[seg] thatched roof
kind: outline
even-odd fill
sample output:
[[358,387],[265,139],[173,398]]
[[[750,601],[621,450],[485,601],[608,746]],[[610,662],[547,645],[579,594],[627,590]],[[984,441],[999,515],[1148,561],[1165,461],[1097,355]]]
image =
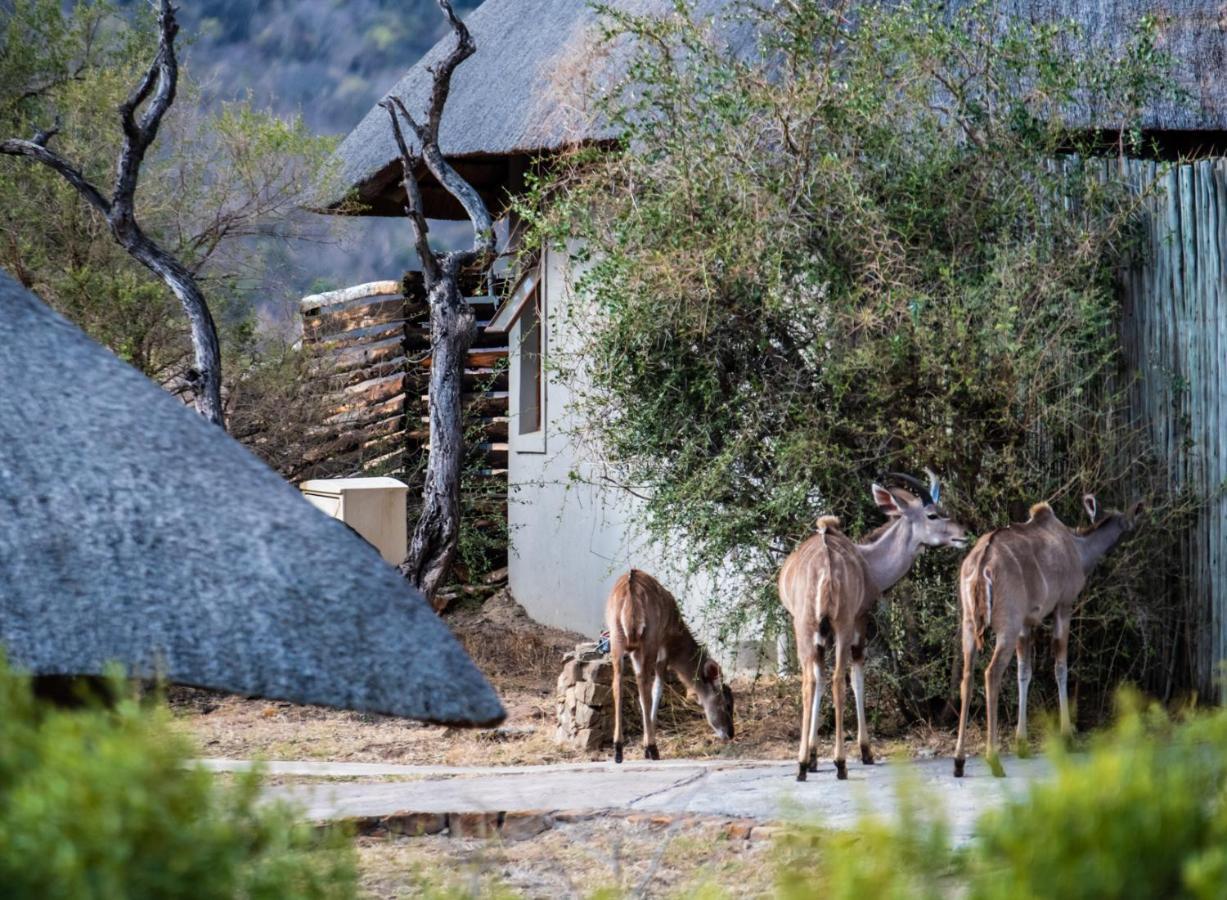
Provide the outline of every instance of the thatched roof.
[[[585,52],[598,17],[586,0],[488,0],[466,19],[477,43],[477,53],[458,68],[443,120],[441,140],[446,155],[459,162],[460,171],[493,200],[504,186],[514,185],[525,160],[570,144],[611,138],[609,131],[583,113],[580,81],[595,66],[610,64]],[[1177,81],[1193,96],[1190,106],[1149,110],[1145,124],[1149,131],[1189,132],[1189,147],[1198,146],[1197,132],[1227,130],[1227,13],[1209,0],[996,0],[1005,15],[1043,22],[1077,20],[1086,31],[1088,47],[1119,49],[1141,15],[1153,14],[1161,20],[1162,45],[1175,56]],[[375,106],[338,148],[335,186],[319,203],[334,208],[351,189],[370,215],[402,215],[402,198],[396,152],[385,111]],[[431,78],[429,69],[453,39],[448,35],[388,91],[403,99],[411,111],[424,109]],[[458,208],[428,184],[424,198],[431,216],[459,217]],[[672,0],[612,0],[617,6],[638,12],[670,12]],[[720,13],[732,0],[697,0],[697,14],[705,17]]]
[[[515,176],[516,166],[536,156],[569,145],[614,137],[608,128],[595,123],[583,108],[585,79],[600,77],[593,67],[609,66],[609,61],[594,59],[590,53],[598,17],[587,0],[487,0],[465,19],[478,50],[456,70],[442,122],[440,142],[445,153],[473,184],[497,202],[499,189]],[[336,206],[352,188],[369,215],[403,215],[403,191],[399,186],[399,163],[387,113],[376,105],[337,148],[336,189],[320,201],[322,207]],[[387,92],[402,99],[411,113],[425,110],[432,80],[429,69],[455,41],[449,33]],[[463,215],[438,191],[427,185],[423,197],[429,214],[444,219]],[[665,14],[673,10],[672,0],[615,0],[617,6],[639,13]],[[696,0],[698,15],[712,15],[725,7],[728,0]]]
[[454,723],[492,723],[505,715],[495,694],[438,617],[378,553],[341,523],[319,512],[237,442],[162,391],[0,272],[0,643],[13,665],[39,675],[99,674],[113,661],[138,674],[160,674],[175,682],[261,696]]

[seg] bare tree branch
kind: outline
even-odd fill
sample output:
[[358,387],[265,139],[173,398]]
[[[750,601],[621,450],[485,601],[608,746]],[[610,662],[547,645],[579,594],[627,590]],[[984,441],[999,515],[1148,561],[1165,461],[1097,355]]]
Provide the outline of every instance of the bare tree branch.
[[[216,327],[203,294],[191,272],[182,263],[145,234],[135,219],[134,199],[142,162],[156,135],[162,119],[176,97],[178,69],[173,44],[178,31],[174,8],[168,0],[159,0],[159,48],[148,70],[118,110],[124,135],[110,200],[76,167],[46,145],[58,131],[58,125],[37,133],[32,140],[0,140],[0,153],[33,159],[58,173],[105,218],[114,238],[131,256],[163,280],[179,300],[189,321],[197,368],[189,372],[197,410],[214,423],[225,426],[221,396],[221,360]],[[148,105],[137,119],[137,109],[148,100]]]
[[39,132],[32,140],[11,139],[0,141],[0,154],[28,157],[45,165],[58,173],[92,206],[104,216],[110,216],[111,204],[81,172],[56,152],[45,146],[46,142],[53,136],[56,130],[55,128]]
[[412,125],[413,120],[397,98],[390,98],[380,102],[380,106],[388,111],[394,136],[400,153],[402,169],[402,181],[406,194],[406,212],[413,230],[416,247],[428,288],[441,276],[428,240],[429,225],[423,211],[424,207],[416,174],[418,160],[409,151],[396,114],[397,107]]

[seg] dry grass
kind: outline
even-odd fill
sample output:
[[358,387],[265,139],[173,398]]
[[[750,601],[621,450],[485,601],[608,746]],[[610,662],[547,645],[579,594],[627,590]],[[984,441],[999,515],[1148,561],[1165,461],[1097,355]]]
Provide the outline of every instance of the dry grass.
[[[587,754],[554,744],[555,684],[563,654],[583,638],[579,635],[538,625],[503,592],[481,605],[468,605],[448,614],[445,620],[500,693],[509,716],[499,729],[464,729],[425,725],[411,720],[247,698],[186,688],[172,688],[168,696],[177,728],[191,735],[205,757],[378,762],[402,764],[486,765],[542,764],[607,758],[609,752]],[[799,688],[796,678],[762,677],[735,679],[737,740],[726,744],[713,737],[697,705],[674,684],[667,690],[660,711],[658,745],[664,758],[791,759],[795,753],[799,726]],[[954,730],[923,727],[884,741],[873,728],[875,754],[929,757],[953,753]],[[831,707],[827,701],[819,752],[830,753]],[[633,703],[625,712],[630,741],[638,735],[639,712]],[[850,741],[855,739],[855,717],[850,703],[845,719]],[[979,732],[973,726],[970,746],[980,747]]]
[[766,897],[772,894],[772,870],[769,843],[730,839],[714,827],[659,829],[613,817],[558,826],[528,841],[506,842],[440,837],[406,838],[361,838],[357,840],[362,890],[367,897],[389,898],[505,896],[543,898],[588,897],[604,890],[616,896],[660,897],[694,893],[701,888],[724,888],[714,896]]

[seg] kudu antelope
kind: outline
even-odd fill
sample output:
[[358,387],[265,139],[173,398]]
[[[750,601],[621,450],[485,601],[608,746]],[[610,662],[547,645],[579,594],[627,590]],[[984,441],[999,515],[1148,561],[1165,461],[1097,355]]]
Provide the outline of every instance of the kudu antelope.
[[733,737],[733,695],[728,685],[723,683],[720,666],[694,638],[683,620],[676,599],[654,577],[638,570],[632,569],[617,580],[607,600],[605,616],[613,668],[614,737],[615,761],[621,764],[623,757],[622,694],[622,662],[624,653],[629,653],[635,673],[643,719],[643,742],[646,759],[660,759],[655,736],[656,719],[667,671],[672,670],[687,688],[693,691],[703,708],[708,722],[717,735],[727,741]]
[[963,777],[966,728],[974,664],[988,626],[996,636],[993,654],[984,674],[987,712],[986,756],[995,775],[1004,774],[997,759],[997,713],[1002,678],[1013,654],[1018,660],[1019,712],[1016,737],[1025,741],[1027,730],[1027,698],[1032,669],[1035,630],[1049,614],[1054,614],[1053,641],[1061,732],[1071,732],[1067,693],[1069,627],[1074,604],[1096,564],[1133,529],[1143,503],[1135,503],[1127,514],[1113,511],[1102,514],[1095,496],[1088,494],[1082,500],[1091,525],[1077,530],[1064,525],[1046,502],[1031,507],[1029,521],[993,531],[981,537],[962,563],[959,585],[962,616],[963,663],[960,718],[953,775]]
[[929,487],[908,475],[891,474],[916,491],[872,484],[873,498],[890,521],[859,544],[840,533],[838,517],[826,516],[817,520],[817,533],[799,546],[786,560],[779,575],[779,596],[793,619],[802,685],[802,720],[797,779],[804,782],[808,771],[817,770],[816,738],[829,649],[833,654],[832,688],[835,720],[834,763],[838,779],[846,779],[843,722],[844,673],[850,657],[862,763],[872,764],[864,705],[864,660],[869,618],[880,595],[902,578],[924,546],[965,546],[965,527],[947,518],[938,505],[941,484],[931,471]]

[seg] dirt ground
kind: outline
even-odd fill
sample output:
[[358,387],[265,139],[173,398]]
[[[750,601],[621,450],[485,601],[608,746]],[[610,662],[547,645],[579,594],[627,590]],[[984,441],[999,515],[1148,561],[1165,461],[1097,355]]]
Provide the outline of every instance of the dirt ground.
[[[540,626],[503,592],[482,604],[474,602],[446,615],[446,621],[502,697],[509,717],[498,729],[446,728],[395,718],[241,697],[186,688],[172,688],[168,695],[175,727],[193,738],[202,756],[246,759],[354,761],[412,764],[483,765],[540,764],[609,758],[609,749],[586,754],[554,744],[555,686],[563,657],[583,636]],[[603,817],[556,826],[530,839],[512,842],[444,836],[356,838],[362,893],[369,897],[528,897],[657,896],[763,897],[772,895],[773,861],[770,840],[739,840],[701,823],[664,828],[622,817]],[[799,729],[799,685],[795,678],[764,677],[735,679],[737,738],[727,744],[714,739],[698,707],[675,688],[666,692],[660,715],[659,747],[663,758],[723,758],[792,759]],[[925,758],[953,753],[953,731],[921,729],[892,740],[875,739],[875,753]],[[830,754],[829,704],[819,754]],[[849,741],[855,741],[855,714],[848,704]],[[631,708],[627,720],[637,726],[638,710]],[[268,784],[287,780],[266,776]]]
[[477,839],[434,836],[414,838],[359,838],[357,842],[363,895],[374,898],[513,896],[539,898],[591,897],[595,895],[648,897],[691,896],[703,891],[705,897],[769,897],[772,892],[772,856],[769,842],[740,840],[708,827],[662,828],[612,817],[556,827],[530,840],[506,843]]
[[[606,758],[608,750],[586,754],[554,743],[555,685],[563,655],[584,637],[534,623],[504,591],[484,603],[465,606],[447,615],[445,620],[501,695],[509,717],[496,729],[465,729],[426,725],[405,719],[248,698],[188,688],[171,688],[168,697],[176,728],[191,736],[204,757],[249,759],[353,761],[409,764],[480,765],[542,764]],[[735,679],[737,738],[727,745],[713,737],[698,707],[675,688],[667,690],[660,714],[658,740],[661,757],[788,759],[796,752],[799,723],[799,686],[796,678],[760,677]],[[873,741],[880,757],[901,754],[921,758],[952,753],[953,731],[920,728],[900,738]],[[626,710],[631,740],[637,735],[638,709]],[[855,717],[850,703],[846,718],[850,741],[855,738]],[[829,754],[829,721],[818,751]]]

